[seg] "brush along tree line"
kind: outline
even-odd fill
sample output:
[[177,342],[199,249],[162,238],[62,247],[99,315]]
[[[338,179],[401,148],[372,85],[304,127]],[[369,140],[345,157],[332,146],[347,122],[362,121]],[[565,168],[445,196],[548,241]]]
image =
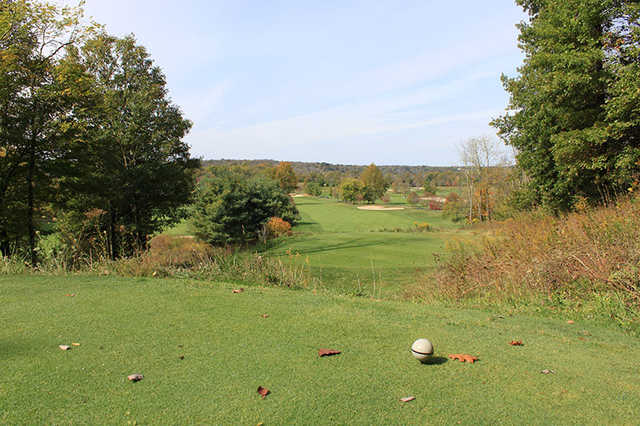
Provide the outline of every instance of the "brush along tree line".
[[0,2],[0,249],[3,255],[23,251],[34,265],[37,261],[37,238],[56,220],[66,220],[68,228],[82,228],[86,212],[100,212],[99,232],[106,237],[110,257],[131,253],[143,244],[147,235],[178,219],[178,208],[189,200],[194,185],[193,174],[199,163],[190,157],[188,145],[181,141],[192,125],[168,97],[165,76],[131,35],[120,39],[109,35],[98,26],[83,26],[81,8],[61,8],[37,1],[15,0]]
[[353,203],[360,202],[374,203],[375,200],[383,196],[389,187],[389,183],[384,177],[381,171],[376,165],[372,163],[362,173],[359,179],[353,178],[347,178],[342,181],[339,188],[339,195],[342,200]]

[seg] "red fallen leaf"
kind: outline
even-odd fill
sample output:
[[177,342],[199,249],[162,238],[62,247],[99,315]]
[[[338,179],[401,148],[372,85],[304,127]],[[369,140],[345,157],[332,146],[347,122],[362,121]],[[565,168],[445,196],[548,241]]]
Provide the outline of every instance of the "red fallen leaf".
[[257,390],[257,391],[262,397],[263,400],[270,392],[270,390],[261,386],[259,386]]
[[139,374],[132,374],[127,377],[129,381],[135,382],[139,381],[143,379],[143,375]]
[[523,340],[512,340],[510,343],[510,345],[515,346],[522,346],[524,345],[522,341]]
[[268,314],[265,314],[261,315],[263,319],[264,317],[265,319],[269,317],[269,315]]
[[235,294],[242,293],[244,290],[244,288],[240,288],[238,289],[234,289],[231,291]]
[[59,348],[64,351],[67,351],[71,349],[71,346],[65,345],[59,345]]
[[400,398],[400,401],[403,402],[408,402],[412,401],[416,399],[415,396],[410,396],[406,397]]
[[464,362],[473,363],[479,359],[478,357],[475,357],[471,355],[465,354],[452,354],[448,356],[448,357],[453,360],[458,360],[462,362]]
[[568,319],[567,324],[574,324],[574,321],[573,320],[569,320]]
[[318,354],[320,357],[336,355],[341,353],[341,351],[329,349],[318,349]]

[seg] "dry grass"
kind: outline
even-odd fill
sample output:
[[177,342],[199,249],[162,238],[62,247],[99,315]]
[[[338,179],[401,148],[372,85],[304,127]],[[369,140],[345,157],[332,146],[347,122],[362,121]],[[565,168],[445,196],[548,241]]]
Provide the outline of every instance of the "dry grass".
[[457,300],[479,296],[500,299],[543,295],[550,299],[559,294],[579,299],[590,297],[594,294],[614,294],[621,296],[627,306],[637,313],[640,309],[640,198],[623,199],[608,207],[590,209],[586,208],[563,217],[555,217],[539,213],[532,213],[488,226],[486,236],[475,246],[464,244],[451,244],[450,256],[435,275],[423,280],[410,296],[422,296],[435,293],[448,298]]

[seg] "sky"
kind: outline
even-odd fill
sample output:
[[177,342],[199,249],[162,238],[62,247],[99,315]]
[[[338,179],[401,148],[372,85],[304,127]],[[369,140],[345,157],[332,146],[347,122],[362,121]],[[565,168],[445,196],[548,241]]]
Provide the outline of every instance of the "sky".
[[316,1],[116,0],[86,0],[85,14],[104,25],[109,33],[121,36],[132,32],[167,76],[170,97],[195,124],[186,139],[194,156],[209,159],[272,159],[284,161],[312,161],[346,164],[394,164],[444,166],[460,164],[458,146],[470,137],[487,136],[497,138],[488,122],[504,113],[509,98],[499,79],[502,72],[513,77],[522,61],[515,25],[526,17],[512,0],[466,1],[410,0],[381,1]]

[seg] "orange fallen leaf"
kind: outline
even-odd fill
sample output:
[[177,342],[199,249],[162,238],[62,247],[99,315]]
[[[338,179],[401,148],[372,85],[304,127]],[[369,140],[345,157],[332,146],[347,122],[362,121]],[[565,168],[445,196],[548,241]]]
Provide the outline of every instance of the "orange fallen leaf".
[[139,381],[143,379],[143,375],[139,374],[132,374],[127,377],[127,379],[130,381],[135,382]]
[[80,343],[74,342],[70,345],[75,346],[80,346]]
[[523,340],[512,340],[510,343],[510,345],[515,346],[522,346],[524,345],[522,341]]
[[65,294],[65,297],[75,297],[76,294],[74,293],[70,294]]
[[320,357],[336,355],[341,353],[341,351],[329,349],[318,349],[318,354]]
[[257,391],[262,397],[263,400],[270,392],[270,390],[261,386],[259,386],[257,390]]
[[410,396],[406,397],[400,398],[400,401],[403,402],[408,402],[412,401],[416,399],[415,396]]
[[573,320],[569,320],[568,319],[567,324],[574,324],[574,321]]
[[263,319],[264,317],[265,319],[269,317],[269,315],[267,314],[263,314],[261,315]]
[[479,359],[480,358],[471,355],[465,354],[452,354],[448,356],[448,357],[453,360],[458,360],[462,362],[464,362],[473,363]]
[[234,289],[231,291],[235,294],[242,293],[244,290],[244,288],[240,288],[238,289]]
[[64,351],[70,350],[71,348],[71,346],[67,345],[59,345],[59,348]]

